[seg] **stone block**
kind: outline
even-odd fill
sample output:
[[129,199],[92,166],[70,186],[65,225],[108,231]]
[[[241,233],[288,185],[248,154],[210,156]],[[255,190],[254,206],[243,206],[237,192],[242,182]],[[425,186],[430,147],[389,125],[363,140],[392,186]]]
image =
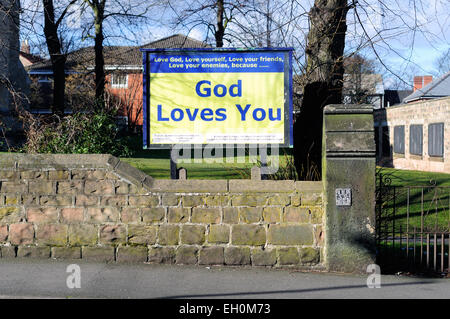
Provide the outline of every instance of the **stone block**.
[[64,246],[67,244],[68,234],[68,225],[58,224],[45,224],[43,225],[38,225],[36,233],[36,239],[38,244],[56,246]]
[[277,223],[281,221],[282,207],[264,207],[263,214],[263,221],[267,223]]
[[193,207],[200,206],[204,205],[205,201],[204,197],[200,195],[192,195],[190,196],[183,196],[182,201],[183,208],[184,207]]
[[29,246],[19,246],[17,252],[17,257],[20,258],[50,258],[50,247]]
[[16,223],[20,222],[24,220],[24,216],[20,207],[16,207],[10,206],[12,207],[0,207],[0,222],[3,223]]
[[314,240],[313,237],[313,229],[312,225],[306,224],[300,225],[269,225],[268,234],[268,243],[276,245],[312,245]]
[[195,244],[200,245],[204,243],[205,241],[205,226],[199,225],[183,225],[181,228],[181,243],[184,244]]
[[129,225],[128,228],[128,240],[129,244],[136,244],[151,245],[156,243],[157,235],[157,226],[137,225]]
[[85,194],[88,195],[113,195],[115,191],[115,188],[113,182],[108,180],[98,180],[94,181],[86,181],[85,184]]
[[198,256],[198,248],[194,246],[179,246],[176,251],[176,263],[179,264],[189,264],[187,265],[197,264],[198,259],[197,254]]
[[114,247],[88,247],[84,246],[83,248],[82,246],[82,259],[84,259],[88,261],[99,262],[114,262],[115,258],[115,251]]
[[117,254],[116,261],[120,263],[142,263],[147,261],[148,255],[148,251],[147,247],[137,246],[120,246],[117,250]]
[[108,244],[112,245],[125,244],[127,239],[126,229],[125,225],[106,225],[101,227],[100,226],[100,231],[99,242],[102,244]]
[[268,205],[273,205],[286,206],[290,204],[291,200],[290,196],[285,194],[279,194],[271,196],[268,199]]
[[219,206],[219,207],[228,206],[230,200],[228,196],[222,195],[210,195],[205,198],[205,202],[208,207],[212,207]]
[[320,260],[320,251],[321,250],[310,247],[306,247],[304,248],[300,248],[300,262],[303,264],[317,264]]
[[301,205],[304,206],[317,206],[322,204],[322,193],[316,192],[302,192],[301,195]]
[[96,208],[92,207],[94,208],[87,208],[87,210],[86,221],[90,223],[95,223],[114,222],[118,222],[119,220],[119,210],[116,208],[111,207],[101,208]]
[[5,198],[4,204],[9,206],[10,205],[19,205],[20,203],[20,195],[6,195]]
[[68,180],[70,176],[70,172],[67,170],[52,170],[48,171],[48,179],[51,180]]
[[223,210],[223,223],[234,224],[239,222],[239,213],[237,208],[235,207],[224,207]]
[[17,181],[18,182],[1,182],[0,185],[0,192],[3,193],[9,193],[22,194],[27,193],[27,185],[25,182],[21,182]]
[[232,244],[237,245],[250,245],[254,246],[263,245],[266,243],[266,232],[264,226],[254,225],[232,225]]
[[165,215],[165,208],[163,207],[154,207],[152,208],[142,208],[142,214],[143,222],[145,223],[149,223],[160,222],[164,221]]
[[223,247],[211,246],[207,247],[203,247],[200,249],[199,256],[199,264],[202,265],[220,265],[224,264],[224,251]]
[[44,208],[28,208],[27,211],[27,218],[28,222],[37,223],[35,224],[46,223],[54,223],[58,221],[58,209],[53,207],[48,207]]
[[62,209],[61,210],[61,222],[64,223],[73,223],[82,222],[84,219],[84,209],[82,208],[64,208]]
[[0,225],[0,243],[2,243],[6,242],[6,241],[8,237],[8,226],[6,225]]
[[51,250],[51,257],[55,259],[80,259],[81,257],[81,247],[52,247]]
[[229,192],[239,193],[254,192],[256,193],[267,192],[269,193],[275,190],[278,192],[292,192],[294,189],[294,181],[290,180],[259,180],[261,181],[253,180],[229,180]]
[[262,215],[262,207],[240,207],[238,208],[239,214],[239,219],[241,223],[256,223],[261,221]]
[[141,212],[139,208],[135,208],[125,207],[122,209],[121,216],[121,221],[124,223],[139,223],[141,220],[141,216],[140,212]]
[[11,244],[16,245],[25,245],[32,244],[34,239],[34,234],[35,234],[33,225],[29,223],[20,223],[16,224],[13,224],[9,225],[9,233],[8,240]]
[[36,194],[54,194],[55,190],[53,182],[37,181],[30,181],[29,184],[29,193]]
[[68,206],[72,205],[72,196],[60,195],[45,195],[39,197],[39,202],[41,206]]
[[250,248],[244,247],[226,247],[224,252],[224,256],[225,264],[230,265],[249,265],[250,263]]
[[300,263],[298,262],[300,262],[298,249],[294,247],[291,247],[287,248],[278,248],[279,262],[280,265],[295,265]]
[[56,190],[57,194],[75,195],[78,194],[82,193],[83,186],[82,182],[78,181],[65,181],[63,182],[57,182],[57,188]]
[[115,193],[117,194],[128,195],[130,191],[130,184],[125,182],[116,182],[115,185]]
[[2,258],[16,258],[16,254],[17,248],[16,246],[0,246],[0,253]]
[[159,197],[155,195],[130,195],[129,198],[129,206],[146,207],[156,207],[159,203]]
[[99,196],[92,196],[84,195],[80,194],[82,195],[77,195],[75,198],[75,205],[78,206],[95,206],[99,205]]
[[82,246],[86,245],[91,246],[96,245],[98,241],[98,227],[94,225],[84,224],[74,224],[69,226],[68,232],[69,236],[69,244],[72,246]]
[[173,264],[175,261],[175,249],[172,247],[153,247],[149,249],[149,251],[148,262],[153,263]]
[[106,206],[121,207],[126,206],[127,202],[127,199],[125,195],[115,195],[107,196],[109,195],[105,196],[102,196],[100,201],[100,205],[102,206]]
[[161,245],[178,245],[179,241],[179,226],[175,225],[162,225],[159,227],[158,236],[158,243]]
[[189,221],[190,212],[190,208],[174,207],[169,207],[168,210],[168,222],[171,223],[185,223]]
[[192,216],[191,221],[194,223],[202,223],[209,224],[220,223],[221,215],[221,213],[220,208],[202,208],[194,207],[192,211]]
[[181,197],[177,195],[170,194],[166,194],[162,196],[162,205],[165,206],[178,206]]
[[19,173],[16,171],[10,170],[6,170],[0,169],[0,180],[14,180],[19,178]]
[[267,204],[268,198],[267,196],[259,195],[234,195],[231,200],[232,206],[250,206],[254,207],[259,206],[263,206]]
[[230,226],[226,225],[211,225],[209,230],[208,239],[208,243],[221,243],[226,244],[224,243],[229,243],[230,231]]
[[310,223],[311,221],[311,212],[308,208],[304,207],[300,207],[290,206],[291,207],[286,207],[283,216],[283,220],[284,222],[305,223]]
[[276,264],[277,260],[276,250],[274,249],[268,249],[254,248],[251,250],[252,256],[252,264],[255,266],[272,266]]

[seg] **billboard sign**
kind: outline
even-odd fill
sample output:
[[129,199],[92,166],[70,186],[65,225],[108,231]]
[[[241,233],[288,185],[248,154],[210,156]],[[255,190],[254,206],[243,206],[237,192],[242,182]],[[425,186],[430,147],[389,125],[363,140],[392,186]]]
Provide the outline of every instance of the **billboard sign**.
[[275,144],[286,147],[292,145],[292,48],[281,49],[254,49],[248,50],[226,49],[143,49],[144,59],[144,148],[166,148],[178,144]]

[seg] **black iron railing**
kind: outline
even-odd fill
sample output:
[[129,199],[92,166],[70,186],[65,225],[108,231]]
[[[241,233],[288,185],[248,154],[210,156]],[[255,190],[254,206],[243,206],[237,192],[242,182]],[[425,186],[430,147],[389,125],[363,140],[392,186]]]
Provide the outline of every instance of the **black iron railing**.
[[377,262],[385,272],[410,271],[431,271],[448,274],[450,265],[450,187],[444,187],[438,186],[432,181],[429,186],[392,186],[389,176],[377,175],[376,227],[377,241]]

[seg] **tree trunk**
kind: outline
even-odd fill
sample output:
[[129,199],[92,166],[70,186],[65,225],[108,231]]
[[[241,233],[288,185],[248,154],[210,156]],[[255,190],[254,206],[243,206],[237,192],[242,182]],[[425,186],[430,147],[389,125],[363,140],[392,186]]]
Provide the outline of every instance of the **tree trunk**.
[[95,52],[95,74],[96,96],[96,100],[99,105],[103,105],[104,101],[105,81],[105,77],[103,47],[104,36],[103,31],[104,10],[105,6],[105,1],[100,1],[94,9],[95,29],[95,44],[94,48]]
[[216,46],[217,47],[223,47],[223,40],[225,31],[224,20],[224,0],[217,0],[217,27],[215,32]]
[[44,26],[44,32],[49,53],[52,65],[54,83],[53,92],[53,98],[52,113],[60,116],[64,116],[65,92],[65,69],[66,55],[61,53],[61,44],[57,33],[58,27],[55,21],[55,15],[54,11],[53,0],[43,0],[45,25]]
[[294,148],[295,164],[300,179],[310,179],[315,177],[310,173],[316,169],[317,177],[321,177],[321,170],[323,109],[325,105],[341,103],[342,98],[343,76],[344,71],[343,64],[343,58],[345,42],[345,34],[347,29],[346,17],[349,7],[346,0],[316,0],[309,13],[310,21],[310,29],[307,40],[307,46],[305,51],[307,64],[303,92],[303,97],[299,116],[296,119],[294,127]]

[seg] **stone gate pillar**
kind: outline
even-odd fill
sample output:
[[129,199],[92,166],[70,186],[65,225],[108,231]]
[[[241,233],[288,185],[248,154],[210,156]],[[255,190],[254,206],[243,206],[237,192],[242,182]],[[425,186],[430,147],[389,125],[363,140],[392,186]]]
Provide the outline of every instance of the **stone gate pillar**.
[[325,264],[329,271],[336,271],[362,273],[366,272],[367,265],[375,263],[375,149],[373,111],[373,105],[328,105],[324,109],[323,162],[323,176],[325,207]]

